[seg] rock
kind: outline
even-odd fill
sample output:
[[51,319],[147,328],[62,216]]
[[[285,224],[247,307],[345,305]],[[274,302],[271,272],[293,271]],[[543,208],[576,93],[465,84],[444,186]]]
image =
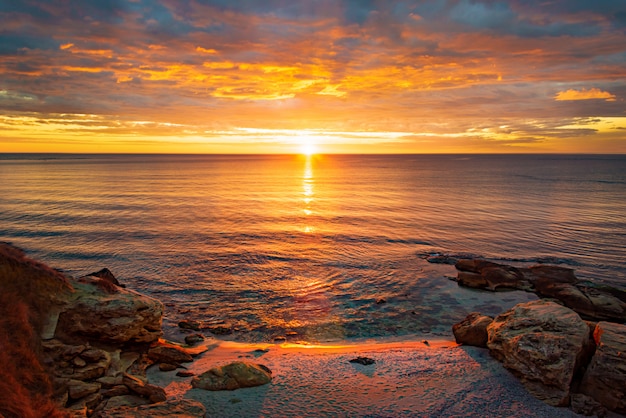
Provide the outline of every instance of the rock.
[[376,304],[385,304],[387,301],[383,298],[379,298],[376,300]]
[[[76,281],[72,283],[75,291],[70,297],[67,305],[59,315],[56,333],[57,338],[64,340],[88,340],[110,344],[139,343],[149,343],[157,340],[161,335],[161,320],[163,312],[163,306],[161,302],[130,290],[118,288],[103,279],[92,277],[93,281],[86,283]],[[111,293],[101,286],[103,281],[116,288],[116,293]]]
[[459,260],[455,265],[458,271],[457,280],[459,285],[474,288],[480,288],[494,291],[500,288],[506,288],[533,292],[543,298],[553,298],[558,300],[581,315],[585,319],[626,322],[626,291],[608,286],[579,281],[576,277],[573,269],[556,266],[542,265],[533,266],[528,268],[519,268],[477,259]]
[[158,386],[150,384],[144,382],[140,379],[134,376],[128,374],[124,374],[123,383],[133,392],[148,399],[152,403],[161,402],[165,401],[167,397],[164,389]]
[[123,406],[111,408],[107,405],[107,408],[99,414],[99,418],[142,418],[146,417],[157,418],[203,418],[206,411],[203,405],[197,401],[183,398],[179,400],[175,400],[147,405],[133,407]]
[[452,326],[452,329],[457,343],[473,346],[486,348],[488,339],[487,328],[493,320],[491,317],[482,315],[477,312],[472,312],[462,321]]
[[98,392],[101,387],[100,383],[89,383],[74,379],[70,379],[68,383],[68,390],[69,398],[73,400],[77,400]]
[[107,402],[104,408],[103,412],[100,413],[99,416],[107,416],[103,414],[110,410],[114,410],[120,408],[130,408],[149,404],[148,400],[142,397],[134,395],[122,395],[120,396],[111,397]]
[[232,333],[232,329],[230,326],[218,325],[216,326],[212,326],[206,327],[206,329],[215,335],[225,335],[230,334]]
[[286,342],[287,340],[288,339],[284,336],[277,336],[273,338],[274,342]]
[[195,376],[195,373],[192,372],[187,370],[181,370],[176,373],[176,376],[183,377],[190,377]]
[[109,353],[105,351],[97,348],[91,348],[81,352],[80,357],[87,361],[92,363],[109,357]]
[[70,377],[77,380],[93,380],[102,377],[105,373],[108,367],[109,363],[106,359],[101,359],[98,363],[88,364],[85,367],[73,369],[73,373],[66,377]]
[[127,395],[131,392],[130,391],[128,387],[122,384],[121,385],[117,385],[111,388],[101,392],[102,396],[105,397],[109,398]]
[[268,383],[272,380],[271,370],[264,365],[244,362],[235,362],[219,367],[215,367],[193,378],[191,382],[192,387],[197,388],[214,391],[223,390],[234,390],[240,388],[250,387],[263,385]]
[[595,399],[611,410],[620,413],[626,413],[626,325],[606,322],[599,322],[594,330],[593,337],[597,348],[584,375],[581,386],[581,391]]
[[601,404],[591,397],[580,393],[576,393],[571,395],[571,403],[570,408],[576,413],[582,415],[589,416],[593,416],[601,418],[606,417],[608,412],[606,408]]
[[191,355],[187,353],[184,349],[173,345],[163,346],[165,345],[161,345],[156,347],[150,348],[148,352],[148,357],[152,360],[156,362],[163,363],[176,364],[184,362],[190,362],[194,360]]
[[363,365],[370,365],[375,363],[375,360],[370,358],[366,357],[359,356],[359,357],[349,360],[350,363],[355,363]]
[[91,273],[85,276],[91,276],[100,278],[109,282],[119,287],[126,287],[122,285],[121,285],[119,281],[118,280],[109,269],[105,268],[104,268],[100,270],[101,271]]
[[486,279],[482,275],[478,273],[462,271],[458,271],[457,281],[460,285],[472,288],[476,288],[480,289],[488,287],[488,283]]
[[200,331],[202,326],[202,323],[198,321],[193,321],[186,320],[178,322],[178,326],[182,329],[188,329],[196,331]]
[[203,341],[205,340],[204,336],[201,334],[196,334],[198,333],[194,334],[193,334],[185,336],[185,343],[189,345],[193,345]]
[[102,388],[109,389],[119,385],[122,385],[123,378],[122,374],[117,376],[104,376],[100,378],[99,377],[96,381],[101,384]]
[[540,300],[517,305],[510,310],[496,317],[488,327],[488,347],[492,355],[517,376],[530,393],[549,404],[555,406],[566,406],[569,402],[570,385],[575,371],[585,354],[589,331],[587,324],[573,311],[554,302]]
[[175,364],[161,363],[159,365],[159,370],[164,372],[176,370],[179,367]]

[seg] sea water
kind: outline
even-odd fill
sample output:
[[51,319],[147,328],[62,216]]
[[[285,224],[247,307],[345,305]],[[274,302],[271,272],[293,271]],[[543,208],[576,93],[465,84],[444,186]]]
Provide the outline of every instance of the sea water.
[[427,256],[435,254],[486,258],[515,265],[547,263],[574,268],[578,277],[622,287],[626,286],[626,155],[248,155],[118,155],[0,154],[0,240],[22,247],[31,256],[77,277],[107,267],[129,287],[165,302],[165,333],[173,332],[180,320],[194,320],[232,340],[267,341],[279,336],[308,341],[415,335],[450,335],[450,326],[474,310],[494,315],[517,303],[536,298],[523,292],[493,293],[461,289],[450,278],[455,276],[454,266],[428,263]]

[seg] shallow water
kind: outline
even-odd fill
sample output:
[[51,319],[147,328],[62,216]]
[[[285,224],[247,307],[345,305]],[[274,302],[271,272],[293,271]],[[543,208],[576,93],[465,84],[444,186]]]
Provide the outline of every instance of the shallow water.
[[479,155],[337,156],[262,156],[0,155],[0,238],[26,249],[30,255],[77,276],[107,267],[130,287],[161,299],[167,306],[166,328],[186,318],[234,330],[229,339],[264,340],[292,331],[294,338],[313,340],[449,332],[449,326],[472,309],[494,314],[510,305],[534,297],[523,293],[487,294],[460,289],[445,276],[455,275],[453,266],[427,264],[425,254],[469,254],[520,264],[549,262],[575,268],[579,277],[621,286],[626,282],[626,156],[483,156]]

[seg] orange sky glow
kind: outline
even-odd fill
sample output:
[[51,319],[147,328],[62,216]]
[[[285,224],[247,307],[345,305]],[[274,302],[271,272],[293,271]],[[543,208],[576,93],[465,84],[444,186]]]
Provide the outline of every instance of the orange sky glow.
[[213,0],[126,0],[47,2],[27,0],[0,5],[0,60],[0,152],[249,153],[626,153],[626,8],[621,1],[521,1],[440,0],[436,1],[274,0],[260,2]]

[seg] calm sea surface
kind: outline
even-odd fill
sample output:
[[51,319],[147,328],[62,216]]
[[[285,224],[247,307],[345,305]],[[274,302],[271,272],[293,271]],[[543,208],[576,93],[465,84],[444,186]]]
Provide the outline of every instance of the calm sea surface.
[[388,337],[408,335],[451,335],[450,326],[475,309],[493,315],[518,302],[534,299],[534,295],[518,292],[492,294],[458,288],[448,277],[456,274],[453,266],[427,263],[426,254],[470,254],[519,265],[547,262],[574,268],[579,278],[626,286],[626,156],[512,156],[480,155],[338,156],[256,156],[14,155],[0,155],[0,239],[24,248],[29,255],[76,276],[107,267],[128,287],[161,299],[166,305],[165,333],[173,333],[179,320],[199,320],[208,327],[221,327],[233,332],[223,338],[264,342],[282,334],[297,340],[318,341],[363,337]]

